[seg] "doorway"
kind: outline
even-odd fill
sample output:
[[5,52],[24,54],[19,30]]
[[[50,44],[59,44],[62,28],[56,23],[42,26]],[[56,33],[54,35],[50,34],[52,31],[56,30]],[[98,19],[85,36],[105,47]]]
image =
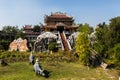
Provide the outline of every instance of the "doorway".
[[57,26],[57,32],[58,30],[61,34],[64,30],[64,26]]

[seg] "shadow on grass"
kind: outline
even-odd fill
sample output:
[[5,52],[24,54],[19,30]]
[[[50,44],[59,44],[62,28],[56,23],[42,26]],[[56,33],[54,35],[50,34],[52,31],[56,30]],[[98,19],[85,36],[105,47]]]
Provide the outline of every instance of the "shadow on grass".
[[45,74],[44,78],[45,76],[45,78],[49,78],[50,74],[50,71],[45,70],[43,71]]
[[[50,71],[44,70],[43,72],[45,75],[36,74],[38,77],[39,75],[46,78],[49,78],[50,74]],[[34,70],[33,69],[33,71],[34,71]]]

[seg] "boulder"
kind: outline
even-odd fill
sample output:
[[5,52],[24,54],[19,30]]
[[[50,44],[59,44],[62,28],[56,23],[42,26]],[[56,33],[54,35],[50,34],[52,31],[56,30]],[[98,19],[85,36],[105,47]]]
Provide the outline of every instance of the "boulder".
[[107,64],[103,62],[102,61],[101,66],[102,68],[106,69],[108,65],[109,64]]
[[23,40],[22,38],[18,38],[18,39],[13,41],[13,42],[10,43],[9,47],[9,51],[19,51],[24,52],[28,50],[27,44],[27,40],[25,39]]

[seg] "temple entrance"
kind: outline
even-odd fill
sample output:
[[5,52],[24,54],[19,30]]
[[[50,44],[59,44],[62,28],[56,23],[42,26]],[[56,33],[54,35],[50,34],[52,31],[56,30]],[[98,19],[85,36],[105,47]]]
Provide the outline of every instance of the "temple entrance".
[[64,26],[57,26],[57,32],[58,30],[61,34],[64,30]]

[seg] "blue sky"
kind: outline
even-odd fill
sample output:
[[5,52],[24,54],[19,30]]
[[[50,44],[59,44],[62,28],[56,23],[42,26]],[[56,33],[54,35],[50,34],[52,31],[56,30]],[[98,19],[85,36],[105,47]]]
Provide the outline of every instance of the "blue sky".
[[120,16],[120,0],[0,0],[0,29],[2,29],[2,27],[6,25],[11,25],[13,26],[18,25],[20,29],[21,28],[26,24],[32,25],[36,25],[40,23],[44,23],[44,16],[45,14],[50,15],[52,11],[53,13],[56,12],[60,11],[61,12],[66,13],[70,16],[73,16],[75,20],[75,23],[87,23],[94,27],[95,26],[99,23],[104,22],[109,23],[109,19],[113,18],[117,16]]

